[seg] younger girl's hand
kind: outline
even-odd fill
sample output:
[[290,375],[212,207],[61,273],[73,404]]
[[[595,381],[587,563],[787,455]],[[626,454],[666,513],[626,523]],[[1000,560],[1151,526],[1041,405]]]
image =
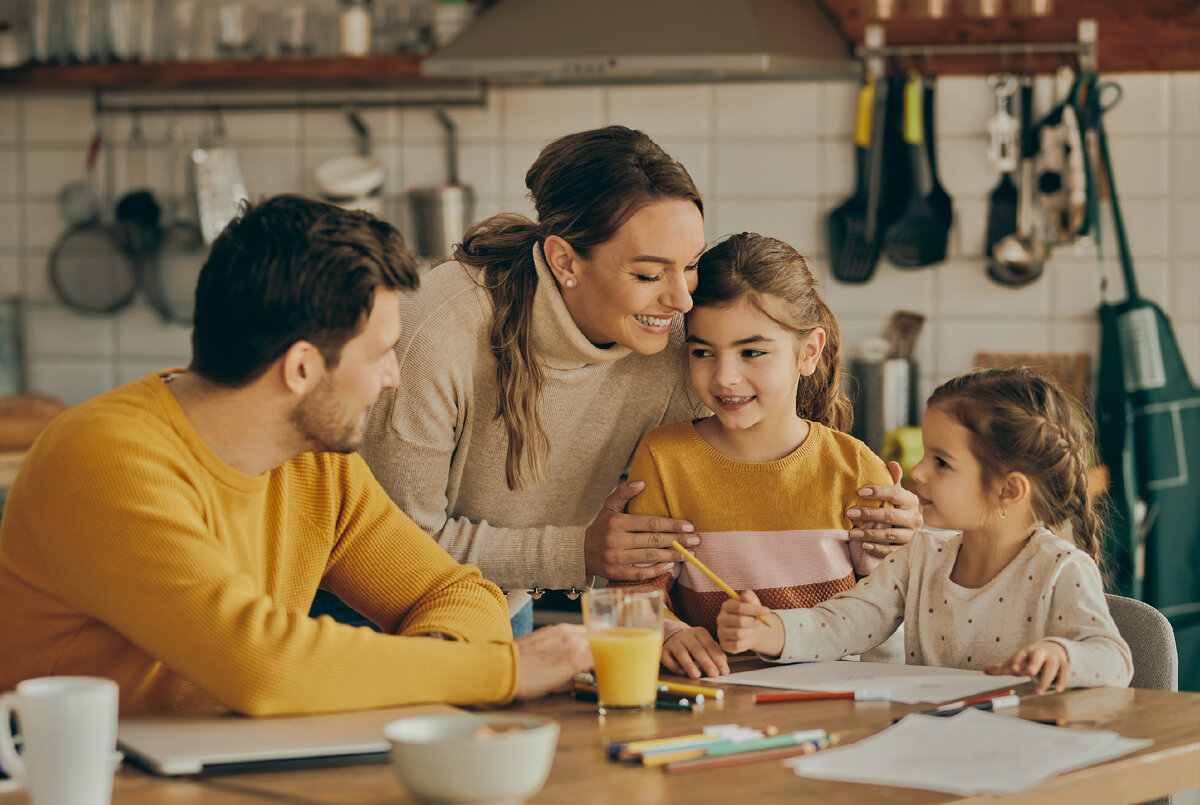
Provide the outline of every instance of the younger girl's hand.
[[730,672],[726,656],[706,628],[700,627],[692,627],[675,633],[664,642],[661,657],[662,665],[671,672],[697,679],[703,676],[715,676],[724,675]]
[[1051,641],[1041,641],[1029,645],[1019,650],[1006,661],[984,665],[984,672],[993,675],[1025,675],[1033,677],[1039,681],[1035,693],[1040,694],[1045,692],[1053,685],[1056,692],[1065,691],[1071,673],[1069,659],[1066,651],[1059,643]]
[[[717,632],[719,645],[728,653],[739,653],[752,650],[771,656],[779,656],[784,644],[784,628],[781,620],[766,607],[762,606],[753,591],[743,591],[740,600],[726,599],[717,620]],[[770,629],[758,619],[759,615],[768,617],[772,624]]]

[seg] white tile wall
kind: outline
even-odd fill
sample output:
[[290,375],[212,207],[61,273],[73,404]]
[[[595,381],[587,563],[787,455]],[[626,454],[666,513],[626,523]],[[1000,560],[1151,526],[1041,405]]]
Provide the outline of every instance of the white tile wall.
[[[847,351],[864,338],[880,334],[892,310],[912,309],[928,316],[917,350],[924,390],[969,366],[976,351],[1095,350],[1100,271],[1091,242],[1057,250],[1039,281],[1023,289],[1004,288],[986,279],[981,257],[988,194],[998,178],[986,163],[984,124],[993,111],[993,95],[979,76],[940,79],[937,110],[940,174],[956,205],[948,263],[923,270],[901,271],[881,261],[873,279],[865,285],[842,285],[830,279],[823,233],[825,214],[851,192],[854,179],[851,141],[858,87],[848,82],[636,86],[493,90],[486,108],[449,110],[459,132],[461,179],[476,186],[478,218],[504,209],[532,215],[523,176],[545,143],[561,134],[612,122],[644,129],[687,166],[705,198],[708,236],[749,229],[786,239],[807,254],[841,323]],[[92,132],[90,94],[0,94],[0,295],[19,293],[27,300],[31,383],[74,402],[168,364],[188,362],[188,328],[163,324],[141,300],[110,319],[80,316],[59,305],[45,281],[46,254],[63,227],[53,198],[61,184],[82,175],[85,146]],[[1200,73],[1120,75],[1124,96],[1106,118],[1141,291],[1169,310],[1184,357],[1200,380]],[[352,150],[356,141],[338,112],[283,112],[226,114],[229,139],[240,150],[247,187],[254,196],[286,191],[313,192],[311,170],[323,160]],[[445,171],[442,130],[429,109],[364,110],[377,155],[388,167],[386,215],[408,228],[403,192],[411,185],[440,181]],[[165,118],[148,114],[142,121],[145,146],[130,146],[131,119],[115,116],[108,125],[117,192],[139,180],[165,190],[172,161]],[[1111,300],[1123,298],[1112,225],[1104,221],[1104,245]],[[175,120],[189,145],[211,131],[213,122],[208,115],[181,114]],[[1040,102],[1050,97],[1050,81],[1043,77],[1037,88]],[[101,158],[96,182],[103,185],[105,161]]]

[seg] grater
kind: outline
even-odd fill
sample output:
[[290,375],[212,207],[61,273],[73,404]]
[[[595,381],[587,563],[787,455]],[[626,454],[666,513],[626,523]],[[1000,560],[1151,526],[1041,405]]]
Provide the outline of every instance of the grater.
[[191,172],[199,225],[205,245],[210,245],[230,221],[239,214],[241,205],[248,197],[236,151],[224,143],[224,129],[218,119],[216,126],[214,144],[195,148],[191,154]]

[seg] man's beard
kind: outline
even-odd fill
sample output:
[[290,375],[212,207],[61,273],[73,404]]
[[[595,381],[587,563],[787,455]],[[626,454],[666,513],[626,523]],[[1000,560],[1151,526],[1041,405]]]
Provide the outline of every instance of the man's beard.
[[345,422],[343,412],[338,406],[330,375],[326,374],[314,389],[300,401],[289,417],[290,421],[307,444],[307,449],[319,452],[354,453],[362,443],[363,435],[358,422]]

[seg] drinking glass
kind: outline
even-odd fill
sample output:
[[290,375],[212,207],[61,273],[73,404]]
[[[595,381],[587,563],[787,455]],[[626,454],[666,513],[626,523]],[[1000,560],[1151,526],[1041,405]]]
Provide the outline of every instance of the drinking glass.
[[582,611],[593,656],[600,712],[604,713],[611,710],[638,710],[652,707],[657,697],[657,684],[662,641],[664,597],[661,590],[639,590],[627,588],[602,588],[584,594]]

